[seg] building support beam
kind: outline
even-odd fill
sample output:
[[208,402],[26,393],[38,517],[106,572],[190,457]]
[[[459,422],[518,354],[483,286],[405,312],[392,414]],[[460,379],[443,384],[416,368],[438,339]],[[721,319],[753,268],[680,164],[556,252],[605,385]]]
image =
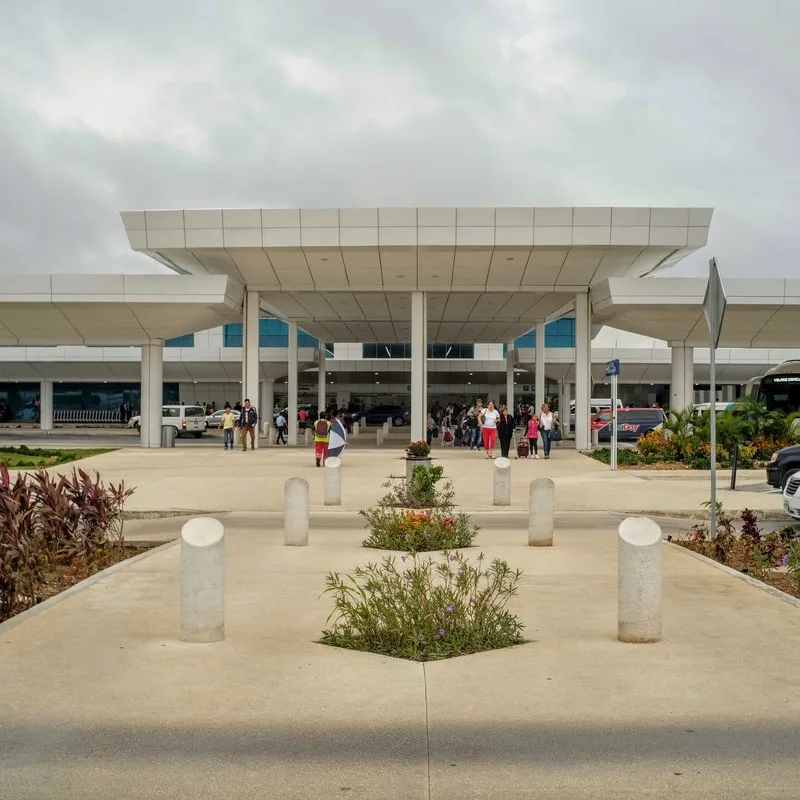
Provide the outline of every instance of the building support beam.
[[541,407],[545,402],[545,322],[540,322],[536,324],[535,333],[535,410],[537,414],[541,411]]
[[510,415],[514,417],[515,391],[514,381],[515,377],[514,370],[515,355],[514,348],[514,341],[508,343],[507,347],[506,364],[506,403]]
[[694,405],[694,351],[692,347],[687,347],[684,342],[670,342],[671,358],[670,411],[681,411]]
[[576,369],[575,392],[576,407],[575,430],[575,446],[577,450],[588,450],[591,444],[590,437],[591,349],[591,311],[588,293],[581,293],[576,295],[575,302],[576,324]]
[[[243,341],[242,400],[249,399],[260,415],[261,413],[259,391],[260,365],[259,361],[260,315],[260,300],[259,293],[254,291],[246,291],[244,296],[243,315]],[[258,430],[260,426],[256,426],[254,445],[258,448],[259,438]]]
[[43,380],[40,384],[39,422],[41,431],[53,431],[53,426],[54,411],[53,402],[53,380]]
[[326,382],[327,378],[326,367],[326,351],[324,343],[319,343],[318,368],[318,393],[317,404],[318,414],[324,414],[326,409]]
[[411,435],[411,441],[422,440],[426,438],[427,405],[426,399],[427,393],[427,295],[423,292],[412,292],[411,299]]
[[150,340],[150,343],[141,347],[141,376],[140,443],[141,447],[156,448],[161,448],[161,437],[163,394],[163,340]]
[[559,412],[558,417],[564,437],[571,432],[570,411],[570,407],[572,396],[572,385],[570,381],[566,379],[562,382],[562,389],[561,396],[559,400]]
[[298,345],[298,331],[296,322],[290,321],[288,325],[288,398],[287,406],[288,426],[287,430],[288,434],[287,445],[292,446],[298,445]]

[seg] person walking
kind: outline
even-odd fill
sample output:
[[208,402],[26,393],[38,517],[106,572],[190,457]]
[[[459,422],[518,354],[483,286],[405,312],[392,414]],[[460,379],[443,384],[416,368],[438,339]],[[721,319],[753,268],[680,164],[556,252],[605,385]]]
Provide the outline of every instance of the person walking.
[[238,422],[240,429],[240,433],[243,453],[247,451],[247,438],[249,434],[251,445],[251,450],[255,450],[255,440],[256,428],[258,421],[258,415],[254,406],[252,406],[249,399],[245,399],[243,408],[240,414]]
[[515,428],[515,420],[512,414],[510,414],[507,406],[503,406],[500,411],[499,417],[497,420],[497,433],[500,444],[502,458],[509,458],[509,451]]
[[287,419],[280,410],[275,420],[275,424],[277,433],[276,440],[276,445],[283,443],[283,444],[287,444],[286,435]]
[[482,447],[481,420],[484,409],[483,404],[481,399],[477,399],[474,406],[468,411],[469,424],[472,435],[471,442],[471,449],[477,450]]
[[544,403],[541,407],[541,411],[539,415],[539,433],[542,439],[544,458],[549,460],[551,448],[552,435],[554,424],[554,418],[548,404]]
[[428,413],[426,423],[426,440],[428,445],[431,446],[433,437],[435,433],[436,429],[436,422],[433,417],[432,413]]
[[495,446],[497,435],[497,423],[500,416],[499,412],[495,409],[493,401],[489,401],[487,408],[482,411],[480,416],[481,430],[484,448],[489,459],[494,458],[493,451]]
[[299,430],[305,430],[308,419],[308,412],[305,408],[301,408],[298,412]]
[[539,420],[535,415],[532,415],[527,424],[526,435],[529,441],[530,447],[529,453],[533,453],[533,459],[538,459]]
[[226,404],[218,427],[223,430],[223,437],[224,451],[233,451],[234,447],[234,430],[236,423],[236,418],[233,413],[229,404]]
[[314,427],[315,457],[317,467],[324,466],[327,458],[330,439],[330,415],[325,413],[324,417],[320,412],[320,416]]

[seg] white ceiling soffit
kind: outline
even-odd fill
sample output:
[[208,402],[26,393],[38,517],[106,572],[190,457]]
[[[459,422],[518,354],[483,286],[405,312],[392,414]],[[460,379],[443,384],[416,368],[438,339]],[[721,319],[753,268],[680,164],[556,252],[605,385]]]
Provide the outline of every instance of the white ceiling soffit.
[[227,276],[153,275],[16,275],[4,282],[0,295],[0,346],[45,346],[68,345],[110,346],[142,345],[153,339],[167,339],[241,320],[243,286]]
[[[706,285],[706,279],[655,278],[648,280],[626,279],[609,279],[592,288],[593,319],[615,328],[671,342],[685,343],[694,347],[708,347],[709,336],[703,312],[703,302]],[[723,278],[728,300],[719,347],[756,348],[796,347],[800,338],[800,279],[727,279]]]
[[129,211],[121,214],[130,246],[181,273],[231,276],[252,288],[267,291],[375,291],[531,291],[576,290],[611,276],[644,276],[666,269],[707,243],[713,209],[702,208],[514,207],[504,208],[226,209]]

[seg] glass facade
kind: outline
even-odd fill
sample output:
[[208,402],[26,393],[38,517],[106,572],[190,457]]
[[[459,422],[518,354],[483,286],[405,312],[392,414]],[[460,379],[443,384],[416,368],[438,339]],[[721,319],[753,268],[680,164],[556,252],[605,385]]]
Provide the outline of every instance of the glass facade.
[[170,348],[190,348],[194,347],[194,334],[192,333],[180,337],[176,337],[165,341],[164,346]]
[[[98,383],[64,382],[53,384],[53,399],[54,413],[76,411],[117,411],[123,403],[129,403],[136,414],[140,409],[140,383]],[[40,395],[40,383],[0,383],[0,422],[37,422],[38,409],[35,404]],[[175,382],[164,382],[163,387],[163,403],[174,404],[179,402],[179,385]]]
[[[370,359],[392,358],[411,359],[411,345],[407,343],[364,343],[362,347],[362,357]],[[437,359],[474,359],[474,344],[459,344],[435,343],[427,345],[427,357]]]
[[[549,323],[545,326],[545,348],[575,348],[575,318],[563,318]],[[535,329],[516,339],[514,344],[516,348],[533,348],[536,344],[536,333]]]
[[[259,348],[283,348],[288,347],[288,324],[282,320],[271,318],[260,318],[259,323]],[[239,348],[243,347],[243,323],[229,323],[224,326],[223,333],[223,347]],[[320,341],[298,328],[298,347],[309,348],[317,348]],[[325,343],[325,348],[331,355],[334,351],[333,343]]]

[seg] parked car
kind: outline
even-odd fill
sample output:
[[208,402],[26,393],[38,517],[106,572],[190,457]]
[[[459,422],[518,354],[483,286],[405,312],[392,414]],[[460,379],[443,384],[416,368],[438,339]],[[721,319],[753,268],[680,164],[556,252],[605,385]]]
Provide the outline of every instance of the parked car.
[[[643,435],[662,428],[665,420],[663,409],[658,408],[625,408],[617,410],[617,441],[636,441]],[[608,409],[597,414],[592,420],[591,425],[592,429],[598,431],[598,437],[600,441],[610,441],[612,432],[611,419],[611,410]]]
[[[590,416],[594,416],[603,410],[610,409],[612,405],[612,398],[591,398],[590,403]],[[576,400],[571,400],[570,405],[569,417],[571,429],[574,429],[576,420]],[[618,397],[616,404],[618,409],[624,408],[622,402]]]
[[800,475],[800,445],[792,445],[773,453],[767,467],[767,482],[770,486],[784,490],[792,477],[796,474]]
[[[164,405],[162,409],[162,426],[174,426],[177,430],[177,435],[192,435],[196,438],[201,438],[206,428],[206,416],[204,407],[191,405]],[[128,427],[138,430],[141,423],[141,415],[136,415],[129,420]]]
[[410,425],[410,412],[401,406],[388,404],[375,406],[363,412],[355,412],[348,415],[349,421],[360,421],[361,417],[365,417],[367,424],[380,425],[384,423],[390,416],[394,427]]
[[[301,409],[305,409],[308,415],[307,419],[312,421],[317,419],[317,415],[316,406],[311,404],[299,404],[297,407],[298,416]],[[288,407],[285,407],[279,412],[273,412],[273,420],[277,418],[278,413],[281,413],[288,421]]]
[[784,509],[787,514],[797,520],[800,520],[800,472],[790,475],[783,490],[784,505]]
[[[213,412],[213,413],[205,416],[205,425],[206,429],[211,428],[218,428],[224,413],[224,409]],[[231,412],[233,415],[235,420],[238,421],[241,412],[232,409]]]

